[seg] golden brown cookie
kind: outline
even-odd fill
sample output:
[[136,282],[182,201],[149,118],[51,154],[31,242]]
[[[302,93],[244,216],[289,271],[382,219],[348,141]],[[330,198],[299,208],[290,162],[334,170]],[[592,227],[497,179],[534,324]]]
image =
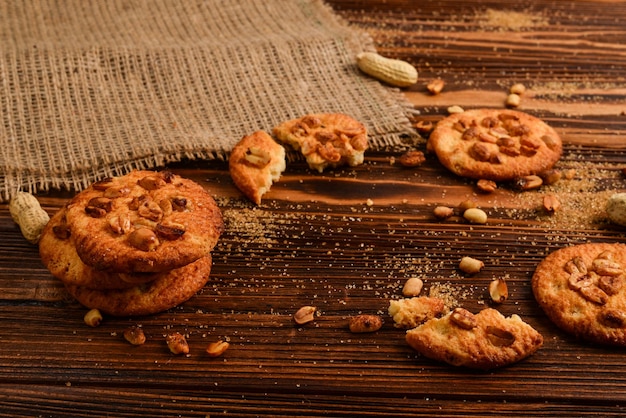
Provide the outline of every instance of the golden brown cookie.
[[453,365],[485,370],[505,366],[521,360],[535,353],[543,343],[543,338],[540,333],[526,323],[517,315],[505,317],[495,309],[488,308],[474,314],[462,308],[457,308],[441,318],[431,319],[418,327],[407,331],[406,340],[411,347],[426,357]]
[[626,346],[626,244],[590,243],[562,248],[551,253],[537,266],[532,279],[532,287],[535,298],[550,320],[563,330],[583,340],[611,345]]
[[506,109],[477,109],[450,115],[439,122],[429,137],[428,148],[435,152],[441,164],[457,175],[477,179],[486,179],[496,181],[507,181],[530,175],[541,173],[551,168],[558,160],[562,153],[562,141],[556,131],[541,120],[523,112]]
[[229,172],[236,186],[251,200],[258,205],[261,203],[261,198],[270,188],[274,181],[278,180],[286,167],[285,154],[284,148],[273,140],[265,131],[258,131],[250,135],[244,136],[234,147],[229,157]]
[[160,272],[178,268],[205,256],[213,249],[224,227],[221,213],[214,200],[202,186],[190,180],[168,172],[134,171],[124,176],[109,178],[97,182],[73,198],[67,206],[66,219],[79,256],[84,263],[96,269],[125,273]]
[[337,167],[343,165],[356,166],[363,163],[365,151],[368,147],[367,130],[362,123],[347,115],[339,113],[324,113],[322,114],[312,114],[284,122],[273,129],[273,133],[280,141],[290,144],[295,150],[299,150],[305,157],[310,168],[322,172],[327,167]]
[[84,264],[76,252],[65,218],[65,209],[63,208],[55,213],[42,232],[39,244],[39,251],[42,262],[54,276],[66,284],[80,286],[95,289],[122,289],[131,287],[135,284],[148,282],[156,278],[157,273],[134,274],[124,275],[124,279],[120,274],[94,269]]
[[145,284],[137,285],[127,289],[111,290],[97,290],[71,285],[65,285],[68,292],[80,303],[90,309],[96,309],[113,316],[135,316],[148,315],[164,311],[179,305],[191,298],[202,289],[209,279],[212,263],[211,255],[207,255],[188,265],[162,274],[160,278]]

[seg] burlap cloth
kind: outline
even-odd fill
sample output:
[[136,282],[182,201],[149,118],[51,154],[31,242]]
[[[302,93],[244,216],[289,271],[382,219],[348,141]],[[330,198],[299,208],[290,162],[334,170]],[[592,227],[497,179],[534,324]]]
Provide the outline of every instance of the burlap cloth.
[[39,192],[52,188],[79,190],[98,178],[125,173],[134,168],[153,168],[184,159],[226,158],[233,145],[244,135],[259,130],[269,130],[279,122],[313,112],[344,112],[362,121],[370,129],[372,149],[398,144],[404,135],[415,136],[407,117],[410,107],[399,92],[361,74],[354,63],[357,52],[374,49],[370,38],[338,18],[328,6],[318,0],[212,0],[200,1],[158,0],[29,0],[0,2],[0,198],[6,202],[16,190]]

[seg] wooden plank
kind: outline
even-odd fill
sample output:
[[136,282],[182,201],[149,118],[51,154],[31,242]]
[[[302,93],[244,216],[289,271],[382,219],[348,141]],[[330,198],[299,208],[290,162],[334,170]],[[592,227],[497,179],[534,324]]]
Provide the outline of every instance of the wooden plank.
[[[529,281],[538,262],[555,248],[582,242],[624,242],[626,229],[608,223],[602,207],[610,193],[626,189],[622,168],[626,166],[624,88],[626,9],[617,1],[536,2],[529,6],[510,1],[482,3],[332,0],[328,2],[351,24],[370,32],[380,52],[410,60],[420,68],[420,83],[404,92],[419,113],[412,119],[437,122],[451,104],[466,107],[502,107],[509,85],[522,80],[529,88],[521,108],[543,118],[562,134],[566,148],[559,169],[575,171],[575,177],[539,191],[521,192],[506,184],[490,195],[478,193],[473,182],[447,173],[431,154],[420,168],[408,169],[392,163],[401,151],[369,152],[364,166],[320,174],[309,171],[302,163],[292,163],[259,208],[244,200],[233,185],[224,162],[184,162],[167,168],[202,184],[218,199],[228,226],[215,251],[211,280],[202,292],[182,306],[160,314],[138,318],[107,318],[99,328],[89,328],[81,321],[86,310],[70,298],[41,264],[36,247],[24,242],[5,205],[0,206],[0,416],[209,416],[474,416],[619,415],[626,403],[623,350],[578,342],[551,324],[534,301]],[[493,277],[506,277],[512,297],[498,308],[506,315],[519,314],[545,336],[544,346],[534,356],[514,366],[489,372],[475,372],[435,363],[412,352],[386,313],[390,298],[398,298],[406,277],[424,277],[426,289],[451,289],[460,304],[475,311],[487,306],[486,287]],[[470,225],[458,216],[444,222],[433,219],[432,210],[439,203],[455,207],[470,198],[490,215],[487,225]],[[361,312],[382,314],[386,321],[381,331],[357,336],[346,330],[349,317]],[[163,337],[174,330],[187,334],[192,350],[188,357],[169,354]],[[537,17],[532,27],[512,30],[503,25],[505,15],[489,15],[493,11],[519,12],[518,17]],[[149,339],[142,347],[131,347],[121,336],[124,328],[140,323]],[[302,305],[316,305],[321,315],[311,324],[296,327],[291,316]],[[486,267],[471,278],[458,271],[458,260],[466,254],[484,260]],[[50,214],[62,206],[73,193],[55,191],[38,197]],[[207,344],[221,337],[232,345],[222,358],[210,358],[203,352]],[[564,209],[553,216],[541,210],[542,196],[550,191],[560,198]],[[436,76],[446,79],[446,88],[439,97],[426,94],[424,83]]]

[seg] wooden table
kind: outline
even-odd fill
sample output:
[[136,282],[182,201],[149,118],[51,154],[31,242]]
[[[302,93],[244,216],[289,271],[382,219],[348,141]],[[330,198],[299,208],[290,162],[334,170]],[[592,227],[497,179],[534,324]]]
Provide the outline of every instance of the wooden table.
[[[332,0],[328,3],[348,22],[371,33],[381,54],[406,59],[419,67],[420,81],[405,92],[419,113],[413,122],[435,122],[445,115],[449,106],[502,108],[510,85],[521,81],[527,88],[520,109],[541,117],[557,129],[565,140],[565,152],[558,168],[575,176],[538,191],[519,192],[504,184],[491,194],[477,194],[474,182],[450,175],[431,154],[420,168],[407,169],[391,162],[396,152],[371,152],[361,167],[317,174],[298,163],[291,166],[257,209],[240,197],[223,162],[178,163],[167,168],[202,183],[219,201],[229,225],[215,251],[212,279],[202,292],[183,306],[158,315],[129,319],[106,318],[100,327],[90,328],[82,322],[86,310],[68,297],[39,261],[37,248],[23,240],[5,205],[0,205],[0,416],[336,416],[609,416],[623,413],[626,402],[626,368],[623,350],[579,342],[553,326],[534,301],[529,282],[537,263],[552,250],[580,242],[622,242],[625,229],[607,223],[602,208],[609,195],[626,187],[621,169],[626,165],[626,5],[617,1],[500,2]],[[486,286],[493,277],[506,277],[511,295],[498,309],[505,315],[518,314],[544,334],[544,346],[533,356],[517,365],[489,372],[475,372],[440,364],[417,355],[404,341],[404,331],[394,327],[386,312],[391,298],[400,298],[402,284],[410,276],[422,277],[427,288],[451,288],[462,306],[474,311],[487,307]],[[473,199],[490,215],[487,225],[471,226],[457,216],[445,222],[434,221],[432,208],[440,204],[456,207],[464,200]],[[372,334],[351,334],[346,326],[349,317],[359,313],[381,314],[386,322],[381,330]],[[186,334],[192,350],[188,357],[169,354],[163,335],[176,331]],[[140,323],[149,338],[144,346],[132,347],[121,338],[123,329]],[[302,305],[316,305],[320,314],[313,323],[296,327],[291,316]],[[458,260],[465,255],[484,260],[484,270],[469,278],[458,271]],[[563,210],[551,216],[541,211],[541,198],[550,191],[562,199]],[[57,192],[38,196],[50,214],[63,205],[71,193]],[[226,338],[232,346],[221,358],[209,358],[204,352],[208,342]],[[446,81],[444,92],[435,96],[426,93],[425,84],[436,77]]]

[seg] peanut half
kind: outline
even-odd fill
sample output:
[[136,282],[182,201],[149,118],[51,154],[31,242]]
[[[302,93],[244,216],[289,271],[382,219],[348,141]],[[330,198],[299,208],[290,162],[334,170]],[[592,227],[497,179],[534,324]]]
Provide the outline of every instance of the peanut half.
[[489,293],[492,301],[498,304],[503,303],[508,297],[508,287],[504,279],[498,278],[500,279],[495,279],[490,282],[489,287]]
[[176,354],[176,355],[181,354],[188,354],[190,350],[186,339],[181,333],[175,332],[166,336],[166,343],[171,353]]
[[298,325],[302,325],[313,321],[316,311],[316,307],[310,306],[302,306],[293,316],[294,320]]
[[146,337],[143,331],[140,327],[136,326],[132,326],[124,329],[123,335],[126,341],[133,345],[143,345],[146,341]]
[[434,208],[433,213],[434,217],[439,220],[444,220],[449,218],[454,215],[454,211],[452,208],[444,206],[438,206]]
[[98,327],[101,323],[103,319],[103,317],[101,313],[98,309],[91,309],[85,314],[84,318],[84,322],[91,327]]
[[438,78],[429,82],[426,87],[429,92],[434,95],[440,94],[445,85],[445,84],[444,80]]
[[211,357],[217,357],[221,356],[229,347],[231,345],[227,342],[222,340],[218,340],[209,344],[208,345],[206,349],[207,354]]
[[560,209],[560,202],[556,195],[550,194],[543,196],[543,206],[545,210],[549,213],[553,213]]

